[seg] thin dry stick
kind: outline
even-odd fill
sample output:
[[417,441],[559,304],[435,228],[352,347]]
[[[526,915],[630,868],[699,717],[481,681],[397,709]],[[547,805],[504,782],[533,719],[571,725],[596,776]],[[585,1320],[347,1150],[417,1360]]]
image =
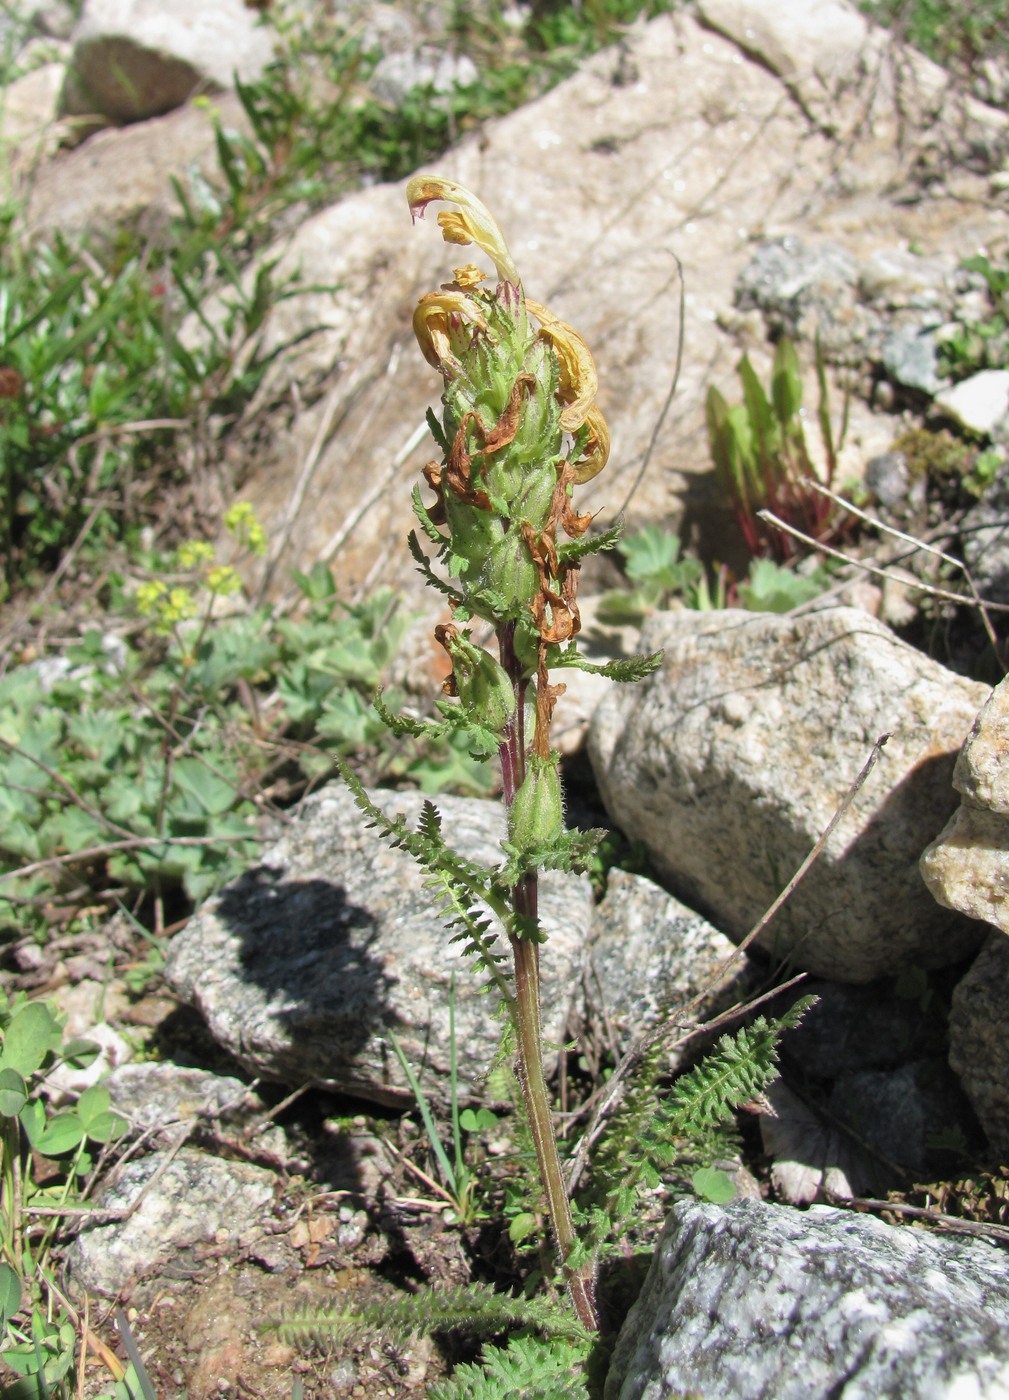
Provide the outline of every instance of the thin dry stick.
[[883,579],[903,585],[943,600],[966,606],[981,606],[992,611],[1009,612],[1009,604],[1002,604],[948,591],[923,582],[916,582],[911,586],[906,578],[901,578],[889,573],[883,568],[866,561],[861,561],[829,546],[783,521],[772,512],[765,509],[756,512],[760,519],[807,545],[811,550],[831,557]]
[[638,472],[621,506],[618,514],[623,515],[644,478],[660,433],[672,404],[679,382],[683,361],[685,338],[685,280],[681,260],[670,250],[663,250],[669,252],[675,262],[680,285],[679,302],[679,320],[676,355],[673,375],[669,390],[658,415]]
[[326,403],[315,435],[291,494],[282,527],[272,547],[253,600],[253,607],[261,603],[272,580],[276,567],[287,548],[308,488],[317,468],[322,452],[332,433],[337,411],[346,394],[346,387],[341,383],[334,388]]
[[13,755],[34,764],[58,787],[67,799],[107,829],[127,838],[132,838],[134,833],[127,828],[120,826],[91,805],[58,773],[34,755],[0,735],[0,748]]
[[53,855],[6,872],[0,872],[0,881],[27,876],[53,866],[62,866],[80,861],[100,858],[123,850],[228,844],[245,841],[266,840],[251,830],[247,835],[228,835],[197,837],[153,837],[137,838],[104,844],[60,855]]
[[[731,967],[767,926],[804,877],[823,850],[827,841],[869,776],[890,736],[884,733],[875,742],[869,757],[811,850],[778,896],[732,953],[719,965],[705,984],[694,997],[664,1020],[660,1027],[644,1033],[636,1039],[609,1080],[607,1093],[571,1159],[568,1177],[568,1193],[574,1190],[586,1165],[588,1152],[623,1095],[625,1082],[647,1053],[671,1036],[683,1018],[695,1010]],[[778,988],[768,995],[778,994]]]
[[393,459],[391,465],[373,489],[366,494],[346,518],[343,524],[328,542],[318,557],[322,563],[329,562],[339,551],[365,515],[382,496],[404,462],[426,436],[428,430],[426,422],[419,425]]
[[998,641],[987,610],[988,605],[981,598],[971,573],[965,562],[927,542],[897,529],[879,520],[838,495],[819,482],[810,480],[808,486],[871,527],[888,536],[899,540],[909,545],[913,551],[919,551],[929,554],[958,569],[963,573],[975,604],[979,610],[987,637],[996,655],[998,654]]
[[872,1198],[854,1197],[842,1197],[828,1192],[830,1203],[836,1206],[848,1208],[858,1207],[875,1210],[886,1210],[934,1223],[954,1232],[985,1236],[1009,1243],[1009,1227],[991,1223],[972,1221],[949,1215],[930,1208],[919,1207]]

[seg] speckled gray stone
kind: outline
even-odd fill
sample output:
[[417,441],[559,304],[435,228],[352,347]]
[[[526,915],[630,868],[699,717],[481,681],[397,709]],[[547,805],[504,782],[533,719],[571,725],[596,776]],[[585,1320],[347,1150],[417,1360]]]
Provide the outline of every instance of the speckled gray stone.
[[[400,1105],[413,1099],[384,1028],[391,1025],[427,1092],[447,1092],[449,1061],[449,995],[453,973],[460,1088],[464,1094],[477,1094],[500,1042],[502,1023],[494,1017],[495,997],[479,994],[486,976],[474,973],[441,922],[438,899],[413,859],[369,828],[343,784],[334,784],[313,797],[260,863],[211,900],[174,940],[165,973],[178,994],[201,1011],[217,1040],[254,1074],[298,1085],[312,1080],[381,1103]],[[540,881],[540,915],[547,939],[541,955],[544,1040],[561,1044],[593,913],[591,890],[585,878],[550,873]],[[466,856],[493,865],[502,859],[503,814],[499,803],[447,797],[437,799],[447,840]],[[376,792],[373,799],[389,814],[402,813],[415,825],[424,799],[417,793]]]
[[1003,1161],[1009,1159],[1009,940],[1002,932],[992,932],[975,961],[954,990],[949,1021],[949,1060],[967,1095],[993,1149]]
[[928,846],[921,857],[921,873],[926,884],[939,903],[992,924],[1009,934],[1009,771],[1006,760],[1009,755],[1009,685],[1004,679],[991,693],[981,709],[957,759],[952,781],[963,800],[938,838]]
[[[606,895],[596,911],[590,959],[589,1002],[592,1010],[600,1013],[625,1049],[634,1036],[692,1000],[736,950],[728,938],[649,879],[614,868],[609,874]],[[683,1023],[684,1027],[709,1019],[752,992],[759,978],[744,954],[721,976]],[[674,1055],[672,1067],[679,1064],[681,1058]]]
[[596,711],[590,732],[590,753],[604,802],[616,826],[644,843],[657,868],[675,892],[738,942],[764,912],[816,843],[883,732],[891,735],[880,761],[833,833],[816,864],[758,940],[770,955],[832,980],[862,982],[912,966],[938,967],[965,957],[979,944],[978,932],[958,916],[936,909],[916,869],[921,850],[949,816],[955,800],[950,784],[955,757],[988,689],[956,675],[897,639],[884,624],[853,608],[830,608],[795,617],[740,612],[655,614],[642,635],[642,649],[665,649],[664,665],[652,678],[634,687],[615,687]]
[[222,1160],[185,1147],[172,1158],[170,1152],[157,1152],[129,1163],[104,1186],[93,1203],[97,1213],[129,1209],[148,1186],[134,1212],[122,1220],[83,1227],[67,1252],[66,1261],[75,1286],[105,1297],[116,1297],[132,1280],[160,1271],[183,1278],[197,1267],[193,1249],[202,1244],[228,1241],[232,1254],[240,1237],[255,1232],[270,1206],[278,1179],[273,1173],[245,1162]]
[[815,1206],[807,1212],[742,1199],[724,1208],[690,1202],[678,1203],[666,1224],[643,1289],[619,1337],[605,1391],[606,1400],[665,1400],[689,1394],[707,1400],[997,1400],[1009,1398],[1009,1262],[1005,1253],[985,1243],[890,1226],[868,1216]]
[[[835,1084],[828,1105],[831,1121],[854,1134],[855,1140],[884,1158],[879,1175],[886,1164],[895,1164],[917,1179],[933,1179],[949,1171],[952,1161],[949,1152],[935,1146],[935,1135],[959,1129],[965,1140],[977,1135],[963,1092],[944,1058],[932,1057],[910,1062],[890,1071],[867,1071],[841,1076]],[[901,1180],[888,1172],[884,1185],[898,1187]]]
[[769,333],[812,342],[819,334],[826,351],[843,359],[855,339],[865,339],[871,319],[865,308],[857,304],[857,262],[847,250],[832,244],[812,246],[791,235],[761,245],[736,282],[735,303],[742,310],[754,308],[763,312]]

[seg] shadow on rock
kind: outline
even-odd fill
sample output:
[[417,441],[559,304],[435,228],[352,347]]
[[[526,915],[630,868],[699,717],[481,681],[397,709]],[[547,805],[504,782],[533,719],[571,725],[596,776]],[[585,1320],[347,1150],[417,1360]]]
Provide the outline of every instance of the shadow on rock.
[[[217,1006],[242,1027],[233,1051],[255,1071],[301,1083],[310,1077],[331,1084],[334,1064],[351,1066],[368,1040],[392,1015],[389,1004],[390,980],[371,953],[379,934],[372,914],[348,899],[343,886],[320,879],[286,880],[282,869],[263,865],[250,869],[219,895],[214,914],[223,931],[237,943],[237,960],[222,991],[232,1000],[231,1008]],[[353,1094],[352,1071],[334,1087]],[[189,969],[205,1003],[208,990],[202,978]]]

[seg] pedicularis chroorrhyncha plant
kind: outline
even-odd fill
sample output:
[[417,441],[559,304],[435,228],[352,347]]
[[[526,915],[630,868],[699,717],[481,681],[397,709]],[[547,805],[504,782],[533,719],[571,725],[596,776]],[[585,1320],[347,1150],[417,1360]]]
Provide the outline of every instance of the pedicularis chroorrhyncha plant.
[[[352,775],[347,775],[363,809],[425,866],[459,938],[490,974],[514,1025],[517,1070],[559,1259],[575,1310],[586,1329],[598,1328],[591,1264],[568,1264],[576,1239],[553,1131],[543,1067],[539,1002],[539,950],[544,938],[537,914],[538,872],[549,869],[584,870],[602,833],[565,830],[558,755],[550,746],[551,714],[563,686],[550,683],[551,668],[576,667],[631,682],[656,669],[660,654],[599,666],[582,659],[576,646],[580,623],[576,598],[579,564],[587,554],[615,545],[620,526],[590,538],[591,515],[576,513],[572,490],[603,470],[610,447],[605,419],[596,405],[597,379],[593,358],[579,333],[527,296],[501,231],[481,201],[451,180],[424,174],[410,181],[406,194],[415,220],[435,200],[456,206],[437,215],[443,236],[452,245],[477,245],[495,264],[496,286],[472,263],[455,269],[453,280],[421,298],[412,323],[423,355],[444,380],[441,417],[427,415],[442,457],[423,468],[433,503],[414,491],[414,510],[448,583],[428,560],[415,533],[410,547],[431,584],[448,597],[454,619],[435,630],[453,665],[435,730],[463,729],[476,753],[500,755],[508,827],[500,866],[488,870],[467,860],[443,841],[438,812],[429,804],[415,833],[381,816]],[[383,718],[396,732],[416,734],[426,730],[420,722],[391,715],[378,699]],[[495,632],[497,657],[476,643],[470,627],[479,619]],[[508,978],[498,940],[502,929],[510,947],[513,975]],[[500,930],[473,904],[477,899],[497,917]]]

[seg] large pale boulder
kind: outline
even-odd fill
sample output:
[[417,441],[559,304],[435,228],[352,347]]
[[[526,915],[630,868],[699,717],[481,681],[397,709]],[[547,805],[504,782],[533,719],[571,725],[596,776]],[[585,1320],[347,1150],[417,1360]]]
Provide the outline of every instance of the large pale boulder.
[[[1005,214],[993,205],[988,180],[957,168],[956,196],[934,181],[926,201],[916,197],[916,141],[953,131],[954,93],[921,106],[913,92],[894,93],[882,79],[860,86],[860,66],[842,76],[852,83],[851,100],[833,104],[840,145],[795,102],[787,82],[730,40],[681,13],[634,26],[619,47],[599,53],[545,97],[487,126],[433,163],[440,172],[476,190],[499,218],[528,291],[580,330],[598,361],[601,405],[613,431],[613,449],[608,469],[577,493],[579,509],[601,511],[607,525],[627,500],[630,521],[685,517],[701,550],[724,561],[736,547],[729,511],[710,470],[703,404],[709,382],[738,400],[739,340],[724,329],[737,279],[759,242],[794,234],[812,244],[841,242],[856,260],[909,243],[958,258],[1000,234]],[[304,222],[290,241],[265,253],[282,256],[275,278],[299,271],[314,290],[285,298],[269,319],[263,353],[285,346],[261,392],[286,404],[264,427],[244,490],[267,522],[286,520],[303,465],[307,473],[282,566],[323,557],[336,560],[347,583],[369,576],[415,587],[415,566],[401,543],[411,524],[408,496],[433,448],[422,418],[440,383],[418,353],[409,324],[415,302],[473,253],[445,247],[432,220],[411,230],[402,185],[361,190]],[[685,357],[675,397],[642,478],[642,463],[670,388],[678,335],[679,287],[676,258],[685,278]],[[880,418],[867,412],[848,437],[854,460],[880,451]],[[853,6],[848,21],[863,26]]]
[[992,691],[980,711],[958,757],[952,776],[952,785],[962,796],[961,803],[939,836],[926,848],[921,859],[921,872],[926,885],[940,903],[976,919],[985,920],[1009,934],[1009,696],[1009,681],[1004,680]]
[[730,38],[784,79],[805,104],[815,110],[833,91],[838,77],[849,77],[870,54],[870,28],[864,16],[843,0],[785,0],[770,6],[759,0],[698,0],[698,14],[702,21]]
[[664,666],[649,680],[634,687],[616,687],[596,712],[590,732],[590,754],[607,810],[625,834],[644,843],[658,870],[682,896],[737,942],[746,934],[810,852],[865,763],[878,736],[890,734],[881,760],[831,835],[820,858],[758,940],[769,955],[834,980],[861,982],[914,965],[932,968],[955,962],[976,948],[980,936],[967,922],[935,907],[917,874],[920,849],[954,802],[950,784],[955,757],[987,688],[955,675],[896,638],[883,624],[855,608],[832,608],[794,617],[739,612],[656,614],[641,637],[645,650],[665,649]]
[[158,0],[87,0],[72,38],[73,52],[63,96],[64,113],[84,115],[98,113],[115,121],[128,122],[160,115],[184,104],[196,93],[232,88],[235,76],[246,82],[259,76],[273,55],[271,32],[258,22],[255,10],[240,0],[174,0],[170,5]]
[[[59,232],[69,236],[82,235],[108,240],[114,238],[119,223],[137,223],[145,233],[157,233],[179,209],[172,183],[173,176],[184,183],[190,171],[199,171],[204,177],[213,176],[217,168],[215,133],[211,115],[193,104],[166,115],[99,133],[73,151],[63,151],[36,170],[27,192],[26,230],[32,237]],[[225,129],[246,133],[251,127],[236,95],[224,92],[214,102]]]
[[688,1394],[716,1400],[823,1400],[840,1395],[878,1400],[1004,1400],[1009,1394],[1009,1270],[1004,1253],[985,1243],[891,1226],[867,1216],[821,1207],[804,1212],[744,1199],[723,1208],[687,1201],[675,1205],[660,1240],[645,1285],[620,1334],[605,1389],[606,1400],[648,1400]]
[[[342,783],[318,793],[257,865],[207,903],[174,940],[165,973],[181,997],[200,1009],[216,1039],[253,1074],[298,1085],[312,1080],[381,1103],[401,1106],[413,1099],[386,1029],[391,1026],[427,1092],[447,1097],[450,1061],[449,1007],[453,977],[460,1093],[477,1095],[500,1043],[504,1023],[494,1015],[496,996],[480,994],[488,976],[476,972],[444,926],[441,901],[414,860],[372,830]],[[580,975],[592,911],[592,893],[586,878],[554,873],[541,879],[539,915],[548,937],[541,956],[544,1041],[559,1046]],[[499,864],[505,823],[500,803],[446,796],[437,800],[447,840],[470,859]],[[424,799],[417,792],[376,792],[373,799],[388,814],[404,813],[415,826]]]

